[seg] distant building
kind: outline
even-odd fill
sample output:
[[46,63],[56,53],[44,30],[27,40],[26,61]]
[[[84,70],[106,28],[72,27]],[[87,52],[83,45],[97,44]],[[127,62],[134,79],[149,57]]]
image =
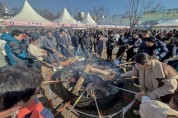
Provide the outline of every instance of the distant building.
[[150,26],[155,25],[161,23],[165,21],[170,20],[178,19],[178,8],[174,8],[176,9],[170,9],[160,10],[156,11],[144,12],[140,22],[141,22],[142,25],[152,25]]
[[129,18],[119,17],[105,17],[100,20],[102,21],[99,21],[99,25],[112,25],[125,26],[130,26],[130,22]]

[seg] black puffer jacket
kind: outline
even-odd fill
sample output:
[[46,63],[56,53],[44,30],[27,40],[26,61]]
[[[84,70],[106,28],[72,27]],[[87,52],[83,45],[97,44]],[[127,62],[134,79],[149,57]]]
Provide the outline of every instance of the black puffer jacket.
[[108,42],[107,40],[106,45],[107,49],[113,49],[115,47],[114,38],[113,37],[109,37]]
[[141,45],[140,45],[137,53],[146,53],[152,56],[156,56],[160,58],[158,59],[161,60],[166,56],[169,51],[168,48],[167,48],[165,43],[159,40],[158,39],[152,47],[147,47],[144,41]]

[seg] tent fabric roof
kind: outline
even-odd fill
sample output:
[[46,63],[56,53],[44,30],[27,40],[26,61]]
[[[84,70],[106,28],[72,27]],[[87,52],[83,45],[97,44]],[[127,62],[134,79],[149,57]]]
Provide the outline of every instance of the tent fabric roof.
[[55,21],[55,22],[60,23],[67,24],[65,23],[73,24],[77,24],[77,22],[69,13],[65,7],[64,10],[64,11],[62,15],[56,20]]
[[174,20],[169,20],[164,22],[154,26],[178,26],[178,19]]
[[25,1],[24,5],[22,9],[18,14],[13,17],[7,20],[16,21],[24,21],[37,22],[46,23],[50,23],[52,22],[48,20],[39,15],[30,5],[27,1],[28,0],[25,0]]
[[86,17],[81,21],[82,23],[87,24],[96,25],[96,23],[92,18],[89,13],[88,13]]

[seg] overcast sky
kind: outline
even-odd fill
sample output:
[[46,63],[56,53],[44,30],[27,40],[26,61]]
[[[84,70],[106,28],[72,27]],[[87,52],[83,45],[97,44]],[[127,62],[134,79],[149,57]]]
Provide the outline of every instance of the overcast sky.
[[[124,1],[126,0],[28,0],[32,7],[35,8],[41,8],[39,2],[39,1],[43,1],[41,3],[42,8],[46,8],[54,12],[57,12],[63,10],[64,7],[71,10],[76,9],[77,11],[81,11],[88,12],[91,8],[100,6],[104,6],[110,9],[111,14],[121,14],[124,10]],[[162,1],[162,3],[167,9],[172,8],[178,8],[178,0],[152,0],[155,1],[155,4],[160,1]],[[2,0],[0,1],[4,1],[10,9],[14,7],[18,7],[21,8],[23,6],[24,0]]]

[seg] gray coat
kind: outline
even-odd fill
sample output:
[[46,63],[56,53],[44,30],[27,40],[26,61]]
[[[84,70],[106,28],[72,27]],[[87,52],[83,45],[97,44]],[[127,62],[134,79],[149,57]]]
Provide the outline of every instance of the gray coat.
[[47,37],[46,36],[43,40],[43,48],[48,52],[53,52],[53,48],[54,49],[56,50],[57,48],[57,42],[55,37],[54,37],[51,39],[50,39]]
[[63,47],[64,49],[64,46],[68,48],[69,46],[69,40],[67,36],[63,37],[59,36],[57,39],[58,46],[62,49]]
[[91,46],[90,38],[88,37],[83,37],[82,42],[86,49],[89,49]]
[[57,52],[57,42],[55,37],[54,37],[50,39],[47,37],[46,36],[43,40],[43,48],[47,51],[50,63],[53,64],[54,64],[54,58],[56,61],[58,66],[60,64],[59,60],[58,53],[53,51],[55,49]]

